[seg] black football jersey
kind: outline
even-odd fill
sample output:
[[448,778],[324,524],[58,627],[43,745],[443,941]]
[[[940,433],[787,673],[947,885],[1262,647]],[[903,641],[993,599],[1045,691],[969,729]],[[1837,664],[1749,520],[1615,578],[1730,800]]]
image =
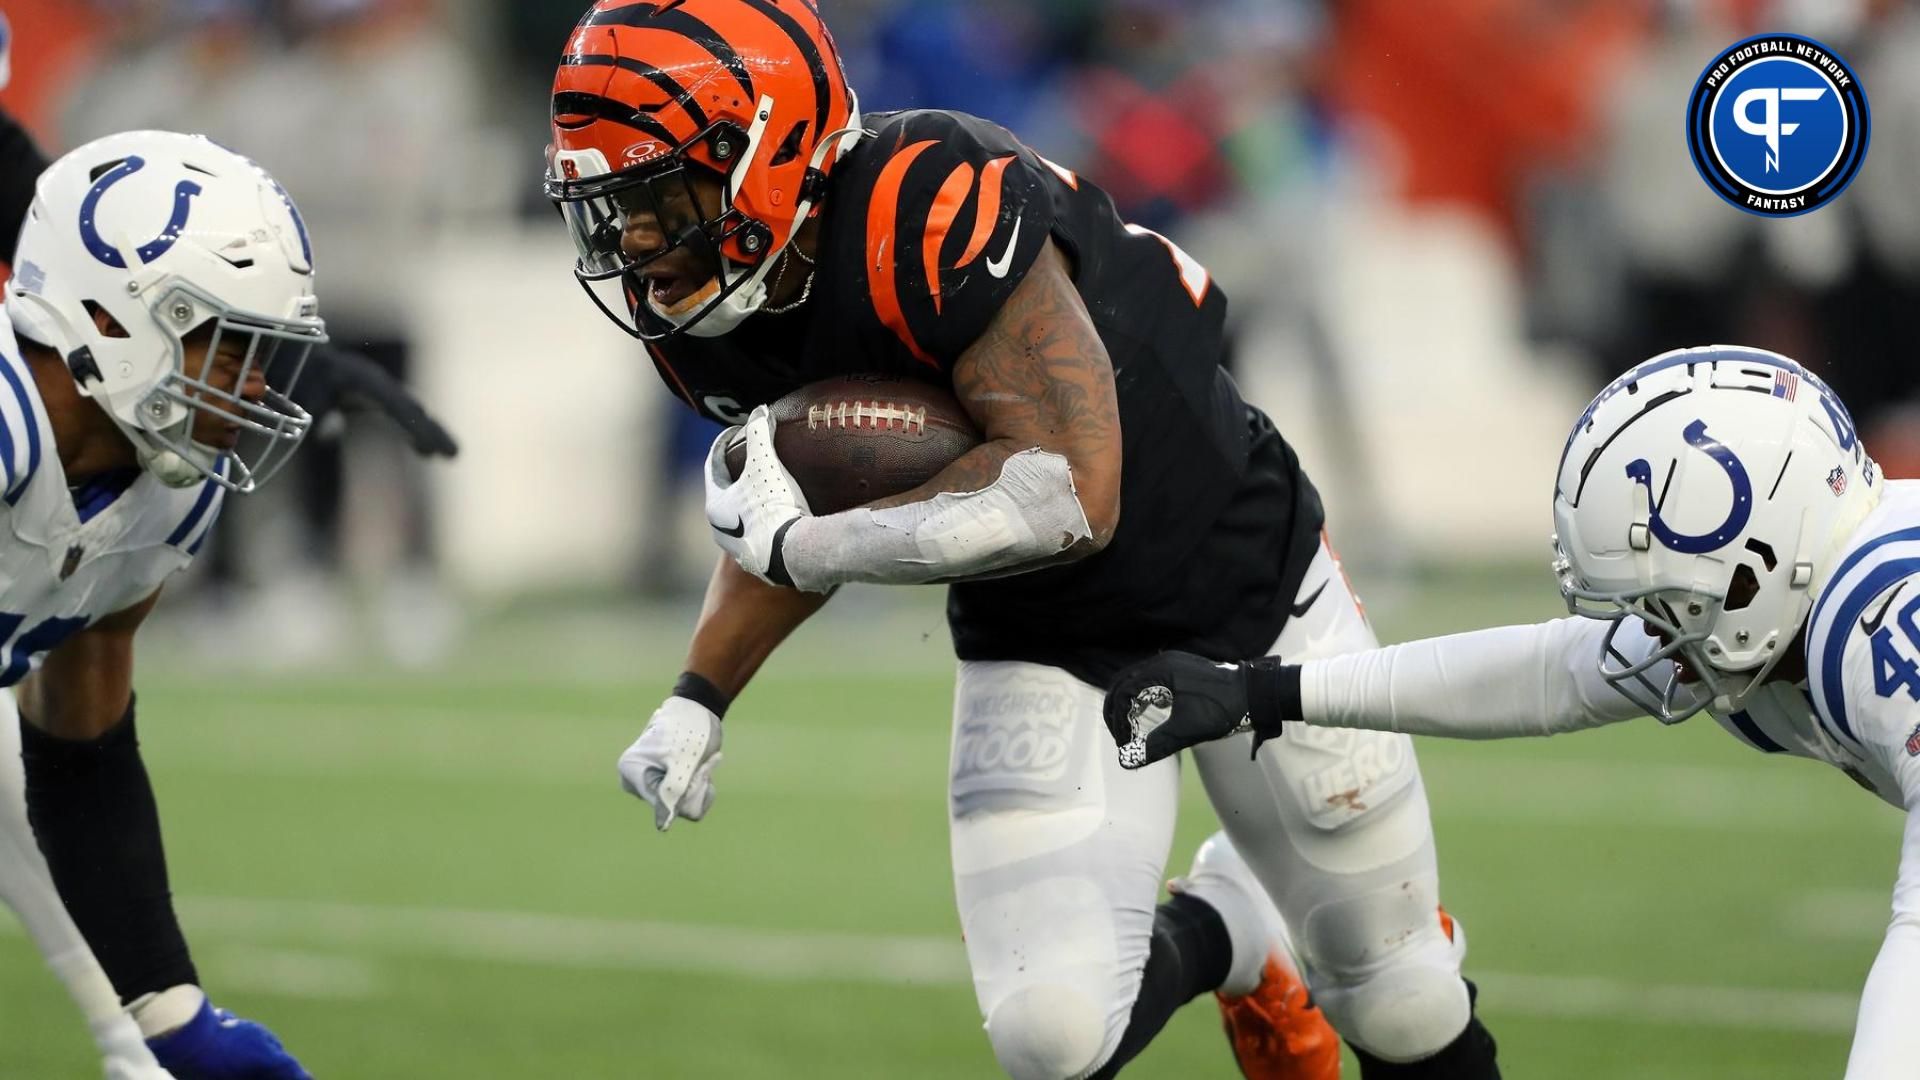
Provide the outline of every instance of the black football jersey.
[[951,389],[951,367],[984,331],[1051,238],[1064,254],[1114,369],[1123,441],[1121,517],[1106,549],[1078,562],[1007,577],[950,586],[949,617],[957,654],[964,659],[1018,659],[1058,665],[1099,686],[1129,662],[1164,648],[1182,648],[1223,659],[1262,655],[1278,635],[1322,528],[1320,503],[1294,456],[1263,414],[1244,403],[1221,364],[1226,298],[1202,267],[1161,235],[1120,221],[1110,198],[1091,183],[1035,154],[998,125],[960,113],[914,110],[867,116],[867,134],[834,166],[825,199],[811,300],[790,314],[757,314],[721,338],[675,336],[647,346],[662,377],[677,396],[710,418],[737,424],[755,406],[825,377],[869,373],[907,376]]

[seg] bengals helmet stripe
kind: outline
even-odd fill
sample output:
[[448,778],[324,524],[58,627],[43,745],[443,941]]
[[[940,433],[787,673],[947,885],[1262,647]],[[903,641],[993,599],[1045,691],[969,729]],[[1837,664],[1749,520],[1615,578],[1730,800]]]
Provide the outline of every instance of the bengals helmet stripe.
[[608,121],[632,127],[668,144],[676,141],[671,132],[662,124],[643,113],[635,112],[631,107],[606,97],[574,91],[562,91],[554,95],[553,112],[555,126],[568,130],[581,128],[597,121]]
[[658,10],[643,5],[589,13],[582,26],[616,25],[657,29],[678,33],[700,45],[736,79],[748,100],[757,100],[750,72],[733,45],[709,25],[682,9],[674,8]]
[[[698,132],[708,126],[708,117],[695,98],[672,76],[652,65],[630,57],[599,54],[572,55],[562,59],[562,67],[612,67],[639,75],[659,89],[666,97],[668,103],[685,110],[692,121],[694,131]],[[667,104],[652,106],[640,105],[633,111],[657,113],[667,108]]]
[[939,272],[939,254],[956,216],[966,203],[974,178],[974,168],[970,163],[960,162],[943,183],[936,196],[928,216],[922,250],[925,278],[937,315],[942,307]]
[[[827,135],[829,110],[832,105],[831,83],[820,50],[799,22],[767,0],[744,0],[749,5],[763,14],[789,36],[808,66],[814,88],[816,117],[811,137],[817,139]],[[817,26],[822,36],[828,35],[822,22]],[[838,85],[845,86],[843,73]],[[844,110],[847,103],[843,100],[840,104]],[[834,61],[838,64],[837,53]]]
[[868,283],[875,310],[884,325],[890,328],[915,357],[938,370],[938,363],[919,346],[907,322],[895,285],[897,245],[894,241],[901,186],[913,161],[937,142],[930,139],[910,144],[890,158],[877,178],[868,210],[866,237]]

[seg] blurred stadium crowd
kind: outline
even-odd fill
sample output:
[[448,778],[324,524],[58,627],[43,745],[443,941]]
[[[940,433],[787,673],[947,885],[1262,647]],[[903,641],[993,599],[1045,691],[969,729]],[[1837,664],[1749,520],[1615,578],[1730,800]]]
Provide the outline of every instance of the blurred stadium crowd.
[[[1557,453],[1565,418],[1609,374],[1666,348],[1728,340],[1784,351],[1822,372],[1851,403],[1889,476],[1920,476],[1920,375],[1899,322],[1920,303],[1920,207],[1905,190],[1920,160],[1920,64],[1920,7],[1896,0],[822,0],[866,109],[939,106],[985,115],[1108,189],[1129,219],[1174,236],[1210,267],[1234,301],[1241,381],[1280,419],[1315,474],[1346,490],[1328,498],[1358,560],[1457,553],[1490,533],[1544,534],[1547,460],[1515,481],[1514,512],[1500,519],[1498,494],[1461,502],[1428,493],[1459,462],[1422,464],[1414,450],[1475,416],[1519,424],[1544,401],[1525,446]],[[336,339],[408,373],[436,328],[416,318],[423,274],[459,278],[464,267],[433,256],[437,235],[515,228],[565,244],[537,187],[551,68],[584,0],[12,0],[14,82],[0,97],[53,152],[111,130],[150,125],[203,131],[258,158],[293,190],[318,240],[322,305]],[[425,494],[438,482],[371,421],[303,454],[298,473],[227,535],[215,574],[280,624],[296,604],[317,648],[346,629],[333,578],[346,567],[385,605],[389,639],[424,660],[450,645],[458,616],[434,557],[483,514]],[[1832,209],[1788,221],[1750,218],[1713,198],[1686,157],[1680,116],[1693,81],[1716,48],[1765,29],[1817,35],[1859,70],[1873,109],[1872,149],[1857,185]],[[689,520],[691,468],[712,432],[659,400],[630,434],[650,476],[629,501],[642,524],[617,559],[636,588],[672,593],[700,580],[711,557]],[[455,416],[464,443],[529,435]],[[476,305],[520,284],[474,279],[463,286]],[[298,572],[260,575],[260,550],[290,554]],[[585,305],[533,317],[599,321]],[[566,279],[565,257],[525,272]]]

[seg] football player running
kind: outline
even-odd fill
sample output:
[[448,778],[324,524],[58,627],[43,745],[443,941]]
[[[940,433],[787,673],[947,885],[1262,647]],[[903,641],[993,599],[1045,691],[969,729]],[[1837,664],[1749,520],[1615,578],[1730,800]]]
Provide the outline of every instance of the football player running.
[[1105,709],[1124,766],[1141,769],[1176,751],[1245,730],[1284,754],[1330,730],[1358,729],[1471,738],[1553,735],[1651,715],[1670,725],[1702,712],[1746,747],[1828,762],[1907,815],[1891,923],[1863,994],[1846,1076],[1851,1080],[1911,1077],[1920,1052],[1920,864],[1920,482],[1883,480],[1860,442],[1847,409],[1820,380],[1788,358],[1756,349],[1717,346],[1666,353],[1630,370],[1601,392],[1574,424],[1561,459],[1553,502],[1559,586],[1573,616],[1537,625],[1488,629],[1332,657],[1224,663],[1175,651],[1143,662],[1114,681]]
[[228,494],[253,491],[295,450],[311,418],[286,396],[311,348],[326,339],[313,292],[310,243],[291,198],[254,163],[199,136],[145,130],[109,136],[73,150],[40,173],[23,222],[0,317],[0,510],[7,522],[0,559],[0,891],[86,1014],[113,1077],[194,1080],[298,1080],[308,1075],[265,1028],[213,1007],[203,992],[172,907],[154,797],[138,748],[132,678],[134,636],[168,577],[188,565],[205,542]]
[[[625,787],[651,805],[658,829],[709,812],[726,708],[773,649],[844,583],[952,583],[948,614],[959,659],[948,804],[956,897],[979,1005],[994,1055],[1010,1076],[1043,1080],[1114,1076],[1190,997],[1217,990],[1242,1071],[1250,1077],[1334,1077],[1340,1058],[1327,1021],[1355,1047],[1367,1077],[1497,1077],[1493,1041],[1473,1015],[1460,929],[1441,913],[1431,826],[1409,739],[1388,733],[1331,733],[1305,754],[1250,756],[1246,739],[1197,751],[1200,773],[1228,834],[1206,843],[1170,901],[1155,907],[1176,809],[1177,767],[1122,771],[1100,745],[1101,688],[1128,663],[1175,645],[1222,659],[1269,649],[1306,656],[1376,644],[1326,545],[1318,497],[1286,443],[1220,368],[1225,299],[1205,269],[1163,236],[1119,221],[1106,194],[979,118],[927,109],[862,116],[812,0],[602,0],[577,25],[555,77],[548,187],[578,247],[577,276],[604,313],[643,343],[669,390],[701,414],[744,427],[746,462],[730,482],[720,437],[708,462],[708,516],[723,550],[677,686],[618,765]],[[766,403],[819,379],[852,373],[903,375],[951,389],[986,439],[922,488],[843,513],[815,516],[774,453]],[[1287,925],[1311,978],[1311,1001],[1286,942]],[[1024,743],[1048,748],[1030,759],[995,749]]]

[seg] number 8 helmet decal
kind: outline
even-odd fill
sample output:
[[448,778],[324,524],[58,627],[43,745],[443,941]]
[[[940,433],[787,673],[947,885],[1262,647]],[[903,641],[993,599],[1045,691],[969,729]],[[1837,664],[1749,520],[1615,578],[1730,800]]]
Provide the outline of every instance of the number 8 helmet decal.
[[[1629,370],[1600,393],[1576,422],[1562,455],[1554,499],[1556,571],[1563,597],[1574,614],[1615,621],[1603,643],[1600,670],[1618,689],[1663,722],[1675,723],[1706,707],[1736,712],[1792,646],[1847,537],[1879,500],[1881,480],[1840,400],[1818,378],[1785,356],[1756,349],[1713,346],[1665,353]],[[1628,615],[1637,616],[1662,638],[1645,660],[1615,641]],[[1652,674],[1668,661],[1679,661],[1699,679],[1690,683],[1673,667],[1662,684]]]

